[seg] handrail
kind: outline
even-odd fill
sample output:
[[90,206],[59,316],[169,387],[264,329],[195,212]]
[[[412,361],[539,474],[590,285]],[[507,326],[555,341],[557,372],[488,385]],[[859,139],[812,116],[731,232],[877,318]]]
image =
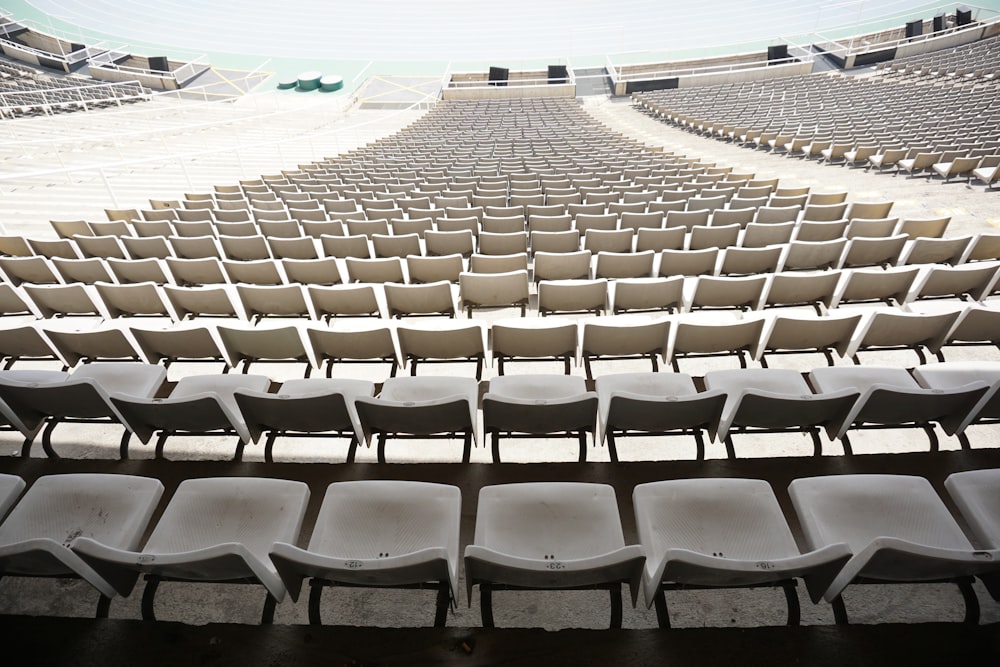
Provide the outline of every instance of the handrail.
[[96,66],[102,69],[108,69],[127,73],[147,75],[171,75],[174,73],[170,71],[163,72],[155,70],[150,70],[145,68],[128,66],[111,61],[107,62],[91,62],[90,67]]
[[903,37],[898,39],[860,45],[855,47],[855,41],[864,35],[851,37],[847,46],[842,45],[844,40],[839,41],[826,38],[818,34],[830,43],[838,45],[843,50],[838,52],[853,55],[897,47],[901,45],[930,41],[935,39],[973,30],[981,30],[986,26],[1000,22],[1000,17],[987,21],[980,21],[962,26],[953,26],[943,30],[911,37]]
[[[75,91],[95,91],[103,89],[107,89],[112,90],[118,88],[139,88],[138,93],[144,93],[145,89],[142,85],[134,81],[126,81],[124,82],[113,82],[82,86],[78,86],[54,88],[40,88],[35,90],[23,91],[6,91],[0,92],[0,100],[4,100],[8,97],[29,96],[60,93],[61,94],[70,94]],[[8,105],[0,103],[0,109]],[[17,142],[20,143],[30,143],[28,142]]]
[[705,74],[723,73],[753,69],[769,66],[769,63],[788,64],[804,63],[814,59],[810,57],[798,58],[791,57],[778,61],[769,61],[765,57],[755,61],[703,67],[697,68],[690,68],[659,70],[644,70],[636,72],[621,72],[620,81],[633,81]]
[[188,61],[175,70],[171,72],[175,80],[182,81],[186,80],[195,76],[199,68],[205,68],[209,67],[209,63],[197,60],[193,61]]
[[254,77],[258,72],[263,70],[263,68],[270,64],[272,59],[270,57],[258,65],[252,70],[249,71],[246,78]]
[[[504,87],[512,88],[521,87],[531,87],[541,85],[549,85],[554,79],[545,78],[516,79],[504,81]],[[495,82],[491,82],[487,80],[465,81],[460,81],[450,80],[446,87],[451,89],[460,88],[489,88],[494,87]],[[557,84],[560,85],[570,85],[569,77],[567,77],[565,84]]]
[[669,61],[657,63],[642,63],[623,65],[616,72],[620,81],[629,81],[646,80],[679,76],[720,73],[760,68],[772,63],[780,65],[811,62],[816,56],[799,45],[785,39],[784,43],[800,49],[803,53],[799,56],[790,57],[777,61],[770,61],[760,52],[753,52],[719,57],[732,59],[751,56],[756,56],[756,60],[747,60],[736,62],[729,62],[698,67],[686,67],[655,70],[642,70],[634,72],[625,72],[626,68],[641,68],[646,65],[670,64]]
[[185,81],[199,74],[198,68],[207,69],[211,65],[203,63],[186,62],[176,69],[164,71],[128,66],[112,62],[95,62],[92,58],[89,62],[89,66],[98,70],[110,70],[129,75],[168,80],[173,81],[180,85]]
[[42,57],[69,62],[78,62],[83,59],[82,57],[70,58],[73,54],[84,52],[84,57],[86,57],[86,53],[92,50],[103,52],[107,49],[85,45],[83,49],[80,49],[66,53],[60,53],[44,50],[3,37],[0,37],[0,42],[14,49],[22,51],[38,57]]
[[615,86],[619,82],[621,73],[619,72],[612,59],[610,54],[606,54],[605,59],[606,63],[605,64],[606,69],[611,77],[613,83]]
[[78,90],[94,90],[102,88],[117,86],[142,86],[138,81],[123,81],[121,82],[99,82],[91,84],[87,84],[70,86],[42,87],[34,90],[24,91],[6,91],[0,92],[0,94],[29,94],[42,91],[63,92]]

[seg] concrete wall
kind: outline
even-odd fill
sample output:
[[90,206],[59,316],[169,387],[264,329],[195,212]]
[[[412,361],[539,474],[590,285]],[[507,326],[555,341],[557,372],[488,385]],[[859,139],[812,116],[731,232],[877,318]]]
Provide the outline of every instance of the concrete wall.
[[75,44],[58,38],[53,36],[31,30],[29,30],[17,36],[25,44],[36,49],[58,55],[68,55],[75,51],[82,50],[83,44]]
[[574,83],[556,84],[547,84],[548,70],[538,70],[536,71],[509,71],[507,86],[497,86],[489,85],[488,73],[480,72],[465,72],[452,74],[447,85],[441,93],[444,100],[509,99],[531,97],[576,97],[576,87]]
[[13,59],[33,65],[43,67],[61,70],[66,73],[70,73],[72,70],[71,64],[63,58],[56,56],[49,58],[35,51],[22,47],[18,44],[7,42],[2,45],[2,50],[4,54]]
[[77,44],[29,29],[23,29],[11,23],[3,34],[10,41],[3,43],[2,52],[12,59],[38,66],[61,70],[67,74],[82,67],[83,63],[95,51],[82,44]]
[[[932,35],[917,39],[917,41],[899,43],[896,47],[890,58],[882,58],[882,60],[900,58],[928,53],[944,49],[952,48],[974,42],[986,37],[996,35],[1000,30],[1000,23],[991,23],[978,27],[941,35],[936,37]],[[868,52],[849,54],[845,61],[844,69],[849,69],[857,66],[871,64],[870,59],[863,58]],[[872,51],[890,50],[877,48]]]
[[36,53],[31,51],[26,50],[13,43],[7,42],[0,47],[5,55],[16,60],[34,65],[39,66],[38,58]]
[[[541,80],[547,80],[548,76],[547,70],[536,70],[534,71],[511,71],[508,75],[508,82],[529,82],[529,85],[538,85]],[[489,82],[489,77],[488,73],[480,72],[461,72],[450,75],[450,81],[454,83],[467,85],[480,84],[485,85]]]
[[743,70],[679,77],[679,87],[681,88],[732,83],[766,79],[800,76],[811,74],[813,69],[813,62],[809,61],[775,65]]
[[[709,73],[677,76],[678,88],[684,88],[723,84],[768,79],[808,75],[812,73],[813,63],[809,62],[798,62],[776,65]],[[615,95],[620,96],[626,95],[627,81],[617,81],[615,88]]]
[[160,75],[123,71],[115,69],[105,69],[98,66],[91,66],[89,70],[91,77],[102,81],[115,82],[137,81],[148,88],[159,90],[176,90],[180,88],[179,84],[172,74],[167,73]]
[[572,98],[576,97],[576,84],[545,84],[547,85],[501,86],[484,86],[457,88],[445,88],[442,93],[442,98],[446,100],[481,100],[527,98],[552,97],[565,97]]
[[734,66],[753,67],[764,65],[767,61],[766,52],[754,52],[748,53],[681,61],[649,63],[630,65],[624,65],[616,68],[622,78],[635,81],[650,78],[665,78],[689,75],[691,70],[703,69],[712,67],[723,68]]
[[[186,67],[189,63],[172,60],[167,60],[167,65],[170,71],[160,73],[150,70],[150,62],[148,57],[129,54],[126,58],[117,60],[116,65],[130,69],[120,70],[112,66],[90,65],[89,70],[91,76],[96,79],[112,82],[137,81],[150,88],[160,90],[177,90],[207,69],[208,65],[200,65],[192,67]],[[178,76],[182,69],[184,73]]]

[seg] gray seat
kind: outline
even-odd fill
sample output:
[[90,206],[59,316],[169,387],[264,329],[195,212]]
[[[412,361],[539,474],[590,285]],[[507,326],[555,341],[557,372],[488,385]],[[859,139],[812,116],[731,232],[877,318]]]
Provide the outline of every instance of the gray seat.
[[890,350],[894,349],[913,350],[917,355],[921,364],[926,363],[925,350],[937,352],[961,314],[960,310],[932,314],[907,312],[896,309],[885,308],[874,311],[858,328],[857,335],[845,352],[843,356],[851,357],[856,364],[860,364],[859,353],[868,350]]
[[576,361],[578,345],[578,326],[576,322],[552,318],[509,318],[495,321],[490,328],[492,356],[496,361],[498,375],[504,375],[505,363],[515,361],[561,361],[566,375],[571,374],[571,367]]
[[25,481],[19,476],[12,474],[0,474],[0,522],[6,517],[8,511],[21,494],[26,485]]
[[[0,399],[6,403],[22,423],[29,425],[47,420],[42,436],[42,446],[48,457],[59,457],[52,447],[52,433],[59,424],[65,422],[90,423],[123,423],[122,416],[113,403],[113,396],[126,396],[151,400],[166,379],[166,370],[163,366],[133,363],[95,362],[81,366],[70,375],[63,375],[41,380],[23,376],[21,381],[0,375]],[[122,458],[126,457],[129,435],[126,430],[119,445]],[[30,444],[28,439],[21,454],[27,456]]]
[[57,361],[61,363],[63,370],[69,368],[46,334],[44,329],[36,324],[32,323],[27,325],[0,328],[0,360],[3,360],[3,370],[7,371],[20,361],[38,361],[42,360]]
[[447,319],[402,323],[396,327],[399,344],[400,355],[404,363],[409,363],[411,375],[417,375],[417,364],[436,363],[449,363],[470,361],[476,364],[475,376],[477,380],[481,379],[483,367],[487,360],[485,334],[486,330],[482,323],[476,321]]
[[283,599],[286,589],[268,555],[274,542],[297,542],[310,493],[304,482],[250,477],[219,477],[183,480],[178,487],[143,547],[109,544],[99,538],[80,538],[73,544],[74,552],[89,565],[109,579],[121,595],[129,595],[139,573],[147,575],[142,607],[143,619],[154,620],[155,594],[161,581],[259,583],[268,591],[261,622],[270,624],[277,603]]
[[597,394],[587,391],[585,381],[579,376],[535,374],[521,376],[497,376],[490,381],[489,391],[483,396],[483,433],[491,437],[492,454],[494,463],[500,463],[500,439],[502,435],[507,437],[552,438],[561,433],[565,437],[576,437],[579,441],[579,462],[587,461],[587,434],[595,435],[597,416]]
[[451,438],[461,435],[463,442],[463,463],[468,463],[471,456],[471,448],[476,436],[478,383],[475,379],[458,377],[411,377],[391,377],[384,382],[379,396],[375,398],[358,397],[355,404],[366,438],[378,435],[377,454],[379,463],[385,463],[385,446],[389,437],[406,439]]
[[238,369],[242,363],[242,373],[247,374],[252,364],[262,362],[305,363],[304,377],[309,377],[312,368],[299,328],[293,325],[270,328],[256,327],[233,327],[219,325],[216,329],[223,353],[230,369]]
[[98,590],[101,596],[97,609],[97,617],[107,617],[111,598],[119,591],[134,584],[135,577],[120,579],[93,567],[70,549],[78,539],[96,539],[113,548],[132,549],[137,547],[155,510],[164,488],[158,480],[145,477],[114,474],[78,473],[41,476],[36,480],[0,525],[0,574],[7,576],[79,577]]
[[659,370],[659,361],[665,362],[671,326],[670,320],[633,315],[608,318],[595,318],[584,322],[581,346],[581,355],[584,362],[587,378],[593,379],[592,362],[602,359],[650,358],[653,372]]
[[966,622],[977,623],[979,610],[969,575],[999,572],[1000,551],[975,549],[929,482],[925,478],[903,475],[833,475],[796,479],[789,486],[789,494],[800,522],[808,549],[819,549],[832,544],[847,543],[852,556],[822,596],[834,606],[837,623],[847,623],[848,619],[843,597],[844,590],[853,583],[934,582],[953,580],[959,585],[966,602]]
[[700,356],[723,356],[736,355],[741,367],[747,367],[747,352],[752,352],[758,344],[766,321],[763,317],[747,317],[741,320],[720,317],[716,317],[717,313],[690,313],[677,317],[674,329],[675,333],[667,357],[676,373],[680,371],[678,362],[680,358]]
[[1000,422],[1000,362],[980,361],[968,362],[945,362],[920,366],[913,369],[913,376],[921,387],[931,390],[947,391],[974,382],[985,382],[990,388],[956,428],[955,432],[963,448],[967,449],[971,447],[966,431],[969,426],[976,424],[994,424]]
[[775,586],[783,589],[788,607],[787,625],[799,625],[800,611],[794,578],[803,577],[813,603],[818,601],[851,555],[845,544],[830,544],[804,553],[800,551],[770,485],[766,481],[750,479],[682,479],[639,484],[634,488],[633,499],[638,535],[648,558],[642,576],[647,606],[655,605],[660,628],[670,628],[665,590],[681,590]]
[[312,326],[306,328],[306,335],[315,368],[320,368],[326,363],[326,377],[332,377],[334,364],[339,363],[372,363],[389,362],[391,366],[389,376],[395,377],[397,370],[401,364],[397,342],[392,329],[378,320],[367,321],[359,320],[357,326],[339,326],[335,328]]
[[267,434],[264,456],[266,462],[273,462],[273,445],[278,437],[328,437],[332,433],[350,438],[346,460],[352,463],[358,445],[365,441],[353,400],[359,396],[374,396],[375,384],[367,380],[311,378],[283,382],[277,393],[237,390],[233,394],[253,442],[257,443],[263,434]]
[[612,463],[618,460],[616,439],[632,434],[665,435],[689,435],[694,437],[697,447],[696,454],[697,460],[703,460],[705,455],[703,434],[707,431],[713,437],[718,426],[726,396],[720,391],[698,392],[691,377],[682,373],[621,373],[599,376],[595,383],[599,406],[599,440],[606,441]]
[[608,280],[604,278],[590,280],[559,280],[555,281],[543,280],[538,283],[538,311],[540,315],[545,316],[554,313],[586,313],[590,312],[600,316],[605,310],[607,304],[608,290]]
[[780,313],[771,319],[764,331],[758,344],[753,351],[753,356],[764,368],[768,367],[767,355],[817,353],[823,354],[829,367],[835,365],[833,351],[840,357],[844,358],[862,319],[862,313],[843,313],[835,311],[826,317]]
[[[127,428],[145,444],[149,442],[154,434],[159,433],[155,449],[155,456],[161,459],[167,438],[172,435],[205,435],[210,434],[237,435],[236,460],[242,455],[242,449],[252,438],[235,401],[234,392],[238,390],[265,392],[271,383],[268,377],[257,375],[198,375],[182,377],[166,398],[139,397],[120,394],[111,396],[111,401]],[[126,458],[126,440],[121,457]]]
[[445,280],[435,282],[407,285],[387,283],[384,286],[387,307],[390,317],[400,318],[404,316],[425,315],[446,315],[453,318],[456,313],[456,294],[451,283]]
[[320,593],[324,587],[345,586],[415,588],[429,587],[438,589],[434,626],[444,627],[450,602],[458,600],[459,534],[461,515],[461,493],[458,487],[417,481],[385,480],[360,480],[334,483],[328,486],[307,549],[298,548],[295,543],[279,542],[273,545],[270,556],[292,599],[297,600],[304,579],[309,576],[311,589],[309,611],[311,624],[320,625]]
[[671,313],[681,309],[683,305],[683,294],[684,276],[675,276],[670,278],[661,277],[622,279],[616,280],[610,287],[613,315],[625,312],[664,311]]
[[487,485],[480,489],[474,541],[465,549],[466,580],[470,601],[474,586],[480,585],[480,602],[483,627],[494,627],[492,592],[495,588],[517,590],[600,588],[610,590],[612,628],[620,628],[622,621],[621,583],[629,583],[634,606],[645,559],[641,546],[625,544],[614,488],[608,485],[568,482]]
[[174,362],[218,362],[223,372],[229,368],[214,334],[214,329],[197,323],[182,323],[163,329],[130,327],[129,331],[142,353],[145,360],[151,364],[161,364],[168,369]]
[[840,367],[814,368],[809,375],[811,384],[817,390],[824,393],[852,389],[860,392],[860,397],[839,426],[830,430],[841,439],[846,454],[852,452],[852,446],[848,438],[849,429],[921,428],[928,437],[931,451],[938,451],[938,439],[933,426],[938,423],[947,435],[956,435],[967,418],[990,388],[985,382],[977,381],[948,389],[924,389],[905,369],[880,367]]
[[48,328],[45,333],[58,353],[69,367],[75,367],[82,363],[89,363],[93,361],[140,361],[140,352],[127,334],[124,328],[111,323],[93,329],[67,330]]
[[732,370],[710,371],[703,376],[706,389],[727,392],[727,401],[718,425],[717,438],[725,443],[729,458],[735,458],[732,433],[772,433],[801,432],[809,434],[812,440],[814,457],[822,455],[822,444],[818,429],[823,428],[830,439],[837,435],[837,430],[857,402],[861,390],[847,388],[815,395],[799,371],[780,369],[740,369]]
[[529,297],[528,275],[525,269],[500,273],[486,273],[462,272],[459,281],[460,304],[471,318],[473,308],[492,308],[513,306],[519,308],[522,318],[525,314]]
[[[993,550],[1000,549],[1000,515],[995,511],[1000,499],[1000,469],[985,469],[952,473],[944,482],[945,487],[959,509],[964,520],[972,535],[983,547]],[[995,600],[1000,600],[1000,574],[986,574],[981,576],[988,590]]]

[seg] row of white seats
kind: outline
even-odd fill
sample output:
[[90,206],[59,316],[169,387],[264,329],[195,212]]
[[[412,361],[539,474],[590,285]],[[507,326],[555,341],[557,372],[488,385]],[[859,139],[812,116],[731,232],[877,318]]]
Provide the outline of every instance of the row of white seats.
[[[380,210],[380,216],[353,215],[343,212],[305,216],[303,211],[291,216],[252,220],[165,220],[91,222],[81,221],[50,221],[60,239],[88,239],[107,237],[134,237],[252,236],[289,237],[335,235],[420,233],[435,227],[445,232],[452,222],[472,220],[479,224],[473,232],[535,231],[600,230],[655,228],[681,226],[720,226],[737,222],[743,227],[749,223],[812,222],[883,220],[888,218],[893,202],[841,202],[822,205],[805,203],[812,195],[772,198],[762,197],[731,200],[727,206],[723,196],[704,200],[705,206],[688,205],[685,200],[613,205],[580,205],[447,207],[432,209],[410,209],[410,216]],[[3,237],[7,254],[26,254],[32,252],[49,255],[64,252],[57,240],[30,239],[17,245],[17,237]],[[940,236],[950,218],[904,218],[897,231],[914,236]],[[846,193],[837,193],[836,198],[846,197]]]
[[[207,285],[191,286],[150,282],[116,283],[22,284],[16,287],[0,282],[0,314],[48,319],[84,315],[108,319],[135,316],[156,316],[175,322],[212,315],[257,321],[267,316],[331,320],[339,316],[391,317],[441,315],[453,317],[465,309],[471,318],[474,309],[518,307],[524,317],[530,304],[542,315],[551,313],[655,311],[684,312],[705,309],[761,310],[784,306],[811,306],[821,313],[850,303],[877,302],[905,306],[939,298],[984,303],[1000,285],[1000,262],[984,262],[954,266],[938,264],[897,267],[889,269],[866,268],[813,272],[786,272],[749,275],[649,277],[654,255],[599,253],[592,278],[590,253],[536,256],[534,275],[538,287],[533,289],[525,264],[527,256],[504,256],[485,259],[487,272],[466,272],[460,255],[429,265],[412,266],[433,282],[404,283],[401,261],[369,260],[365,275],[352,263],[352,274],[361,280],[347,284],[282,284],[276,265],[248,267],[241,277],[259,280],[230,284],[214,273],[221,267],[202,263],[187,266],[189,277],[206,279]],[[686,257],[673,262],[677,269],[696,274],[695,265],[678,266]],[[661,262],[672,258],[661,253]]]
[[704,458],[704,434],[725,445],[728,457],[736,458],[732,433],[802,432],[811,435],[815,455],[822,453],[821,430],[852,454],[848,431],[869,428],[920,428],[927,434],[932,452],[939,448],[935,424],[966,448],[971,445],[964,431],[974,423],[995,423],[1000,416],[1000,369],[997,362],[952,362],[919,366],[911,373],[899,367],[821,367],[807,375],[787,369],[742,369],[708,372],[703,379],[705,391],[699,391],[690,375],[679,373],[623,373],[599,376],[592,392],[580,376],[539,374],[494,377],[481,400],[478,379],[453,376],[407,376],[386,378],[376,398],[376,384],[366,380],[311,378],[285,381],[271,394],[272,381],[264,375],[229,374],[184,376],[174,385],[166,384],[166,368],[156,365],[95,362],[73,371],[0,370],[0,408],[7,424],[25,437],[22,454],[26,456],[36,435],[42,430],[42,447],[53,458],[52,433],[60,423],[103,421],[125,426],[118,453],[125,460],[133,434],[145,445],[155,438],[155,456],[161,457],[167,438],[177,435],[231,434],[238,438],[235,457],[241,460],[245,446],[266,436],[264,458],[270,462],[275,439],[286,436],[349,437],[347,460],[353,462],[358,445],[377,439],[377,459],[384,463],[387,441],[392,438],[460,438],[463,442],[462,462],[470,461],[472,444],[479,440],[478,413],[481,402],[483,436],[490,436],[493,462],[499,462],[501,437],[570,437],[579,440],[579,460],[587,461],[587,433],[596,445],[607,444],[611,461],[617,462],[616,438],[637,434],[694,436],[699,460]]
[[[795,579],[803,578],[812,602],[831,602],[838,623],[848,622],[843,594],[852,584],[955,581],[965,597],[967,622],[978,622],[979,603],[971,585],[974,575],[983,579],[995,600],[1000,598],[1000,469],[954,472],[944,483],[970,532],[966,533],[926,478],[901,475],[838,475],[794,479],[787,489],[806,540],[800,550],[771,485],[763,480],[726,478],[682,479],[638,484],[632,494],[638,542],[626,545],[615,489],[609,485],[577,482],[518,483],[482,486],[475,509],[475,535],[463,552],[469,604],[475,585],[480,587],[482,625],[493,628],[492,588],[610,589],[611,628],[622,627],[622,583],[630,587],[633,606],[642,589],[647,606],[655,606],[660,627],[671,627],[664,591],[685,588],[781,587],[785,591],[789,626],[800,623]],[[459,487],[425,482],[368,480],[331,483],[327,488],[307,546],[299,546],[310,497],[309,486],[299,481],[250,477],[203,478],[181,481],[154,525],[152,519],[165,490],[156,478],[85,473],[40,476],[22,496],[25,482],[15,475],[0,475],[0,519],[14,505],[0,527],[0,575],[79,576],[101,593],[97,616],[107,616],[112,597],[131,595],[140,574],[146,577],[141,614],[155,620],[154,598],[161,581],[258,583],[268,591],[261,623],[271,623],[276,605],[287,595],[297,601],[304,581],[310,580],[310,622],[320,624],[319,596],[327,585],[436,588],[435,626],[446,625],[448,606],[459,601],[462,496]]]
[[[670,258],[680,261],[687,257],[702,272],[739,272],[741,264],[737,258],[761,256],[744,273],[804,268],[932,263],[956,264],[1000,258],[1000,234],[965,235],[952,238],[910,237],[905,234],[850,235],[846,221],[817,223],[790,223],[708,226],[607,230],[532,232],[474,233],[467,229],[419,234],[337,236],[274,238],[259,236],[223,237],[79,237],[81,247],[91,242],[109,243],[112,247],[91,247],[81,256],[24,255],[0,257],[0,267],[7,282],[46,284],[70,282],[136,282],[138,274],[156,282],[184,282],[184,278],[173,275],[194,260],[213,260],[225,262],[226,271],[217,271],[222,276],[241,273],[241,265],[252,262],[282,262],[289,274],[297,269],[300,283],[316,277],[324,284],[338,281],[349,265],[328,279],[307,270],[312,266],[329,267],[318,260],[340,259],[361,268],[375,260],[418,261],[456,254],[466,258],[514,255],[559,254],[583,252],[631,254],[668,252]],[[691,274],[683,262],[677,270],[667,266],[658,270],[663,275]],[[730,252],[732,271],[716,265],[726,251]],[[130,246],[127,253],[119,243]]]
[[[350,228],[345,236],[339,223],[323,223],[337,227],[314,235],[304,235],[296,228],[286,235],[255,234],[234,236],[75,236],[69,239],[45,240],[6,237],[1,251],[8,256],[2,258],[16,278],[20,273],[52,274],[57,281],[61,267],[72,274],[102,258],[120,265],[128,260],[213,258],[234,261],[249,261],[271,259],[308,260],[331,257],[359,259],[477,253],[491,255],[536,252],[574,252],[580,250],[626,252],[720,249],[731,247],[754,248],[778,244],[835,241],[860,245],[890,245],[884,263],[920,263],[924,254],[954,263],[997,256],[997,234],[940,238],[949,219],[898,221],[894,218],[816,221],[753,222],[748,217],[720,225],[701,224],[703,220],[667,218],[665,225],[618,226],[614,220],[574,227],[566,216],[550,216],[543,222],[536,217],[527,230],[520,219],[484,230],[475,218],[408,221],[392,225],[381,223],[370,229]],[[852,254],[869,252],[862,249],[841,248],[848,263]],[[46,269],[34,265],[47,261],[55,265]]]
[[625,315],[581,318],[502,318],[491,321],[442,319],[406,320],[336,320],[331,326],[293,321],[256,327],[240,322],[201,320],[177,324],[120,320],[72,326],[64,322],[15,323],[0,328],[0,358],[8,369],[21,362],[52,360],[67,368],[94,361],[134,360],[168,365],[178,361],[211,361],[246,372],[251,364],[261,362],[304,364],[306,377],[325,366],[328,378],[337,363],[391,363],[393,376],[397,369],[432,361],[474,361],[477,379],[492,358],[502,376],[505,363],[536,359],[561,361],[567,374],[582,360],[588,377],[592,377],[592,363],[607,359],[649,359],[655,371],[661,362],[678,369],[680,360],[701,356],[735,356],[743,367],[752,359],[767,368],[769,355],[821,353],[834,366],[834,355],[860,363],[861,352],[898,349],[913,350],[922,362],[931,354],[943,361],[947,348],[1000,345],[1000,310],[994,307],[939,304],[916,312],[894,308],[842,308],[824,316],[805,311],[774,311],[741,315],[700,311],[670,316]]
[[808,187],[775,189],[769,185],[747,185],[758,181],[701,180],[702,176],[664,178],[672,183],[556,188],[543,186],[505,190],[446,191],[439,193],[414,191],[406,195],[348,192],[345,199],[328,194],[300,202],[228,200],[211,200],[163,202],[177,205],[145,210],[106,210],[110,222],[52,221],[52,226],[61,236],[106,234],[129,235],[135,230],[155,228],[154,221],[181,228],[197,222],[213,224],[221,230],[241,225],[285,220],[304,221],[339,220],[343,221],[408,220],[430,217],[475,217],[481,221],[486,217],[530,216],[534,214],[557,215],[607,214],[621,216],[684,211],[733,211],[749,209],[753,218],[757,209],[797,207],[807,220],[817,219],[808,212],[828,216],[830,209],[849,219],[879,218],[887,216],[894,202],[846,202],[847,193],[810,193]]
[[[702,240],[681,230],[642,230],[636,238],[619,236],[619,232],[588,232],[581,251],[577,233],[535,233],[531,255],[524,234],[494,234],[515,239],[498,239],[492,254],[473,253],[474,239],[469,232],[450,232],[435,238],[436,249],[447,252],[424,254],[418,237],[391,237],[393,252],[371,253],[366,237],[323,237],[322,242],[331,253],[316,253],[312,239],[300,239],[311,250],[295,258],[272,259],[264,244],[262,253],[237,259],[222,258],[216,252],[192,253],[192,257],[90,258],[0,257],[0,278],[14,287],[23,283],[38,285],[153,282],[158,284],[195,285],[226,283],[333,285],[342,282],[430,282],[438,280],[457,282],[460,272],[497,273],[534,267],[537,280],[596,276],[607,278],[771,273],[779,271],[897,265],[994,263],[1000,255],[1000,236],[986,234],[945,239],[921,238],[909,241],[905,236],[782,242],[790,230],[769,224],[750,242],[737,240],[738,229],[708,228]],[[254,239],[239,236],[241,242]]]
[[[706,189],[733,188],[733,196],[757,196],[756,190],[740,191],[744,188],[769,186],[768,195],[787,196],[777,185],[777,179],[755,179],[753,174],[734,174],[730,168],[692,167],[690,162],[680,161],[675,163],[664,162],[658,166],[621,171],[585,172],[574,169],[538,174],[485,175],[458,180],[447,177],[407,176],[405,171],[394,172],[394,176],[379,177],[377,169],[357,172],[357,176],[338,176],[329,172],[301,178],[299,183],[271,184],[256,186],[217,186],[212,193],[188,193],[180,200],[149,200],[151,209],[104,209],[109,220],[133,220],[150,219],[145,215],[153,212],[156,219],[172,219],[167,215],[154,212],[173,210],[180,220],[180,211],[201,210],[223,211],[242,210],[250,211],[323,209],[330,213],[351,212],[391,207],[382,202],[396,203],[404,212],[411,208],[446,208],[453,199],[463,199],[465,205],[475,207],[503,206],[502,201],[513,197],[552,194],[652,194],[654,200],[664,191],[684,188],[699,192]],[[621,204],[644,200],[634,197],[622,197]]]

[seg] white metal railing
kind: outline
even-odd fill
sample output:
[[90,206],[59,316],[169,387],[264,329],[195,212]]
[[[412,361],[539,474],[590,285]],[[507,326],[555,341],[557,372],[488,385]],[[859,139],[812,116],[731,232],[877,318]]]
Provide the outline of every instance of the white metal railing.
[[147,80],[155,79],[172,81],[179,85],[184,81],[195,76],[209,66],[205,64],[200,66],[200,70],[193,64],[188,63],[174,70],[162,71],[124,65],[112,62],[100,63],[91,60],[89,64],[92,69],[118,72],[127,76],[143,77]]
[[113,61],[101,62],[94,60],[89,65],[96,66],[101,69],[112,70],[128,74],[139,75],[173,77],[173,71],[164,71],[150,70],[146,68],[127,66]]
[[502,87],[512,88],[542,86],[550,85],[554,82],[560,82],[555,85],[565,85],[576,84],[571,71],[567,70],[567,77],[556,79],[550,79],[546,77],[510,79],[504,81],[474,80],[454,80],[453,75],[446,83],[446,89],[464,89]]
[[610,53],[605,56],[605,67],[612,81],[613,86],[616,86],[620,79],[618,71],[612,59]]
[[448,87],[451,77],[451,65],[452,64],[448,63],[442,76],[441,83],[440,87],[442,91]]
[[972,23],[962,26],[953,26],[942,30],[911,37],[903,37],[895,39],[888,39],[875,42],[858,42],[871,37],[871,35],[857,35],[847,39],[836,40],[817,34],[817,45],[836,56],[845,59],[850,56],[895,48],[903,45],[921,42],[927,42],[954,35],[958,33],[982,29],[986,26],[1000,22],[1000,15],[986,20],[978,20],[979,12],[997,12],[984,8],[977,8],[977,18]]
[[52,52],[44,50],[6,38],[0,38],[0,43],[4,44],[6,48],[39,58],[43,58],[70,63],[77,63],[87,59],[89,50],[100,50],[95,47],[86,47],[77,51],[66,53],[62,53]]
[[209,67],[207,60],[207,56],[201,56],[193,61],[188,61],[172,72],[175,79],[179,82],[187,81],[195,76],[205,69]]
[[[16,21],[10,16],[0,12],[0,20],[4,21],[0,26],[0,43],[13,50],[38,58],[44,58],[72,64],[80,63],[107,51],[106,47],[101,44],[83,44],[83,48],[67,52],[62,46],[69,41],[58,36],[49,34],[31,27],[20,21]],[[26,29],[55,41],[59,47],[60,51],[50,51],[29,45],[15,40],[12,35],[13,31]]]
[[0,92],[0,113],[29,106],[44,111],[70,103],[78,103],[83,105],[108,101],[119,101],[125,99],[150,98],[149,92],[136,82],[131,81],[59,88],[40,88],[28,91],[18,91]]
[[[804,63],[813,61],[816,56],[800,46],[786,42],[787,46],[799,49],[799,55],[791,56],[781,60],[771,61],[762,56],[755,60],[731,61],[737,58],[746,57],[748,54],[735,54],[729,57],[730,61],[712,65],[704,65],[696,67],[681,67],[673,66],[668,62],[641,64],[625,64],[617,66],[608,58],[612,78],[616,83],[620,81],[641,81],[686,76],[723,73],[761,68],[767,66]],[[654,67],[658,65],[668,65],[666,69],[642,69],[646,67]],[[638,71],[626,72],[626,69],[635,69]]]

